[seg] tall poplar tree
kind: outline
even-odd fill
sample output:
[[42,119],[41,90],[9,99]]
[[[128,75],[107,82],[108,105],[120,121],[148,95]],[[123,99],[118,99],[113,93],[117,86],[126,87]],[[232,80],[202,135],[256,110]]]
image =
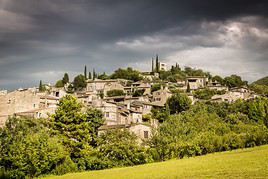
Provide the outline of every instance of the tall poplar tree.
[[156,55],[156,72],[159,72],[159,62],[158,55]]
[[154,72],[154,59],[152,57],[152,72]]
[[92,75],[90,71],[89,70],[88,79],[92,79]]
[[62,81],[64,85],[68,83],[69,83],[69,77],[67,73],[65,73],[63,78]]
[[87,69],[86,64],[84,70],[84,76],[86,80],[87,78]]

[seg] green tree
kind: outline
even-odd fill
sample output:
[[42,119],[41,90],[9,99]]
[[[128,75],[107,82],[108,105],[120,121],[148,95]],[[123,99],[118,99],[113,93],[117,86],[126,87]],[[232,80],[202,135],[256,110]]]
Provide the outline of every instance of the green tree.
[[134,97],[138,97],[143,95],[145,91],[145,89],[139,89],[135,90],[135,91],[132,96]]
[[81,75],[81,74],[77,76],[74,78],[74,80],[73,84],[75,89],[77,90],[78,89],[85,88],[86,86],[86,80],[84,76],[85,75]]
[[153,92],[161,89],[161,85],[163,84],[157,83],[155,85],[154,83],[151,87],[151,92]]
[[102,125],[104,121],[101,111],[93,109],[87,109],[86,111],[82,110],[83,105],[77,101],[77,99],[71,95],[67,95],[60,99],[56,112],[50,118],[51,126],[54,134],[62,136],[64,140],[65,145],[70,149],[71,153],[71,159],[77,159],[82,156],[84,150],[89,150],[87,151],[93,150],[91,146],[95,144],[98,128]]
[[90,71],[89,70],[88,79],[92,79],[92,75]]
[[40,80],[39,85],[39,91],[41,92],[45,91],[45,87],[42,82],[42,80]]
[[109,79],[109,76],[105,74],[107,73],[103,72],[102,74],[98,76],[99,79],[104,80]]
[[218,93],[217,92],[216,90],[211,90],[207,88],[203,89],[201,89],[194,92],[194,96],[199,99],[207,100],[211,99],[212,96]]
[[154,72],[154,59],[152,57],[152,67],[151,72]]
[[63,80],[58,80],[55,85],[55,87],[59,88],[64,86]]
[[145,148],[140,145],[138,145],[137,141],[137,137],[127,129],[120,130],[116,129],[111,129],[100,135],[100,138],[99,138],[97,143],[100,156],[103,160],[107,160],[108,159],[113,166],[130,166],[134,165],[143,164],[149,162],[150,160],[149,156],[145,153]]
[[170,112],[171,114],[178,113],[179,113],[186,110],[190,108],[191,102],[191,100],[187,95],[183,94],[175,93],[177,94],[173,94],[167,101],[168,107],[169,105]]
[[67,73],[65,73],[63,78],[62,81],[64,85],[68,83],[69,83],[69,77]]
[[109,97],[120,96],[124,96],[125,94],[123,90],[114,89],[114,90],[107,91],[107,96]]
[[87,78],[87,68],[85,64],[84,71],[84,76],[86,80]]
[[224,79],[221,77],[217,75],[213,77],[212,80],[213,82],[217,82],[221,84],[222,85],[224,85]]
[[93,70],[93,79],[94,81],[96,77],[97,79],[97,75],[94,68]]
[[160,65],[159,62],[160,64],[158,57],[158,55],[156,55],[156,72],[158,73],[160,71],[160,67],[158,66]]
[[141,76],[139,71],[135,70],[131,69],[133,68],[128,67],[127,69],[122,69],[120,68],[115,71],[114,72],[110,77],[112,79],[124,79],[131,80],[136,82],[137,81],[142,80],[142,76]]
[[10,178],[23,178],[27,177],[31,178],[36,177],[43,174],[47,174],[63,163],[67,159],[69,154],[60,141],[58,137],[54,137],[50,136],[50,132],[43,124],[38,121],[34,119],[26,118],[9,118],[4,127],[0,131],[0,168],[4,168],[8,173]]
[[191,84],[187,83],[187,87],[186,92],[189,93],[191,92],[190,85]]
[[226,85],[230,88],[239,87],[241,87],[247,84],[245,81],[242,81],[241,77],[237,75],[232,75],[228,77],[226,77],[225,76],[224,81]]

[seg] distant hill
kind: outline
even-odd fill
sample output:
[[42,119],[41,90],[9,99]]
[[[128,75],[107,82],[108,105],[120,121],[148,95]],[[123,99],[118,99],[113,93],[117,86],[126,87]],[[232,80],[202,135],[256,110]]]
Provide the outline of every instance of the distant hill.
[[264,77],[252,83],[254,84],[263,85],[267,85],[268,87],[268,76]]

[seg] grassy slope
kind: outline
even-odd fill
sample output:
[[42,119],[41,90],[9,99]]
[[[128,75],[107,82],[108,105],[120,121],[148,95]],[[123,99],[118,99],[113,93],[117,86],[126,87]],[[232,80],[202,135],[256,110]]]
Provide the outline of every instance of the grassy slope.
[[178,160],[171,160],[166,162],[154,163],[143,165],[131,167],[119,168],[97,171],[84,172],[78,173],[67,174],[62,176],[54,177],[46,177],[49,179],[87,179],[85,178],[96,179],[105,178],[109,179],[128,178],[126,179],[139,178],[144,178],[148,179],[155,178],[268,178],[268,145],[258,147],[246,149],[241,149],[233,151],[212,154],[208,154],[208,155]]
[[252,83],[262,85],[267,85],[268,87],[268,76],[264,77]]

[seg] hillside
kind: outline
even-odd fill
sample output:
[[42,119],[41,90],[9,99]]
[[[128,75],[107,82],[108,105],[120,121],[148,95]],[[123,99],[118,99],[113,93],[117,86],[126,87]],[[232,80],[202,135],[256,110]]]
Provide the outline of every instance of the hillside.
[[48,177],[45,179],[84,179],[89,178],[93,179],[106,178],[112,179],[123,178],[188,178],[267,178],[268,176],[268,145],[257,147],[254,148],[242,149],[226,152],[216,153],[198,157],[189,158],[178,160],[172,160],[164,162],[159,163],[155,163],[131,167],[119,168],[97,171],[86,172],[69,174],[61,176],[53,177]]
[[264,77],[252,83],[254,84],[263,85],[267,85],[268,87],[268,76]]

